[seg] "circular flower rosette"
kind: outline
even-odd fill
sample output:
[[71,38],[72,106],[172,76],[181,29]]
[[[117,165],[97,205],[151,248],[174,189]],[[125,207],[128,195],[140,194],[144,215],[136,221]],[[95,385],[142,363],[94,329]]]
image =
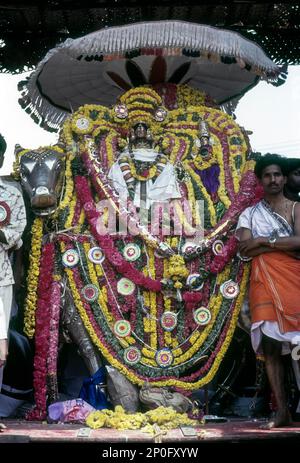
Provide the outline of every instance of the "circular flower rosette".
[[167,112],[166,109],[162,108],[163,107],[159,107],[155,110],[154,114],[154,118],[157,122],[161,122],[165,120],[167,116]]
[[196,308],[193,314],[194,319],[197,324],[202,326],[206,325],[210,322],[211,318],[211,314],[209,310],[205,307]]
[[239,284],[232,280],[229,280],[225,282],[220,286],[220,291],[224,298],[229,299],[234,299],[239,293]]
[[82,134],[82,135],[87,134],[91,132],[93,128],[93,122],[91,119],[84,115],[79,115],[73,119],[72,124],[72,129],[75,133]]
[[83,297],[86,301],[91,302],[95,301],[98,297],[99,293],[99,290],[96,285],[92,284],[87,284],[87,285],[83,287],[81,292]]
[[177,325],[177,315],[173,312],[167,311],[162,314],[160,321],[162,328],[166,331],[172,331]]
[[135,290],[135,283],[132,281],[126,278],[122,278],[118,281],[117,286],[117,290],[119,294],[126,296],[133,294],[133,293]]
[[191,274],[187,277],[186,284],[186,285],[190,287],[190,289],[196,291],[200,291],[202,288],[204,284],[204,282],[201,278],[201,275],[198,273],[193,273],[195,274]]
[[3,226],[9,222],[10,218],[10,209],[6,202],[0,202],[0,227],[1,225]]
[[70,249],[66,251],[65,251],[62,256],[62,262],[65,267],[67,267],[71,268],[77,265],[79,261],[79,256],[78,252],[74,249]]
[[123,254],[124,258],[128,261],[135,261],[139,258],[141,254],[141,250],[139,246],[138,245],[133,243],[130,243],[126,245],[123,250]]
[[165,368],[169,366],[173,363],[173,355],[170,349],[168,348],[163,348],[159,350],[156,353],[155,359],[157,364],[161,367]]
[[103,262],[105,258],[105,257],[101,248],[99,247],[93,247],[89,250],[88,255],[88,257],[90,261],[96,264],[99,264]]
[[196,247],[197,247],[195,243],[193,242],[187,242],[189,241],[185,242],[183,246],[182,247],[182,253],[192,253],[196,251]]
[[217,240],[213,243],[212,248],[212,250],[215,255],[217,256],[222,254],[224,247],[224,245],[222,241],[221,240]]
[[114,327],[114,332],[116,336],[121,337],[125,337],[130,335],[131,333],[131,326],[129,321],[123,319],[115,322]]
[[114,107],[114,111],[116,115],[119,119],[126,119],[128,116],[128,110],[126,105],[122,104],[119,104]]
[[126,348],[124,352],[124,359],[127,364],[132,365],[138,364],[141,358],[141,353],[139,349],[135,347],[131,346],[127,348]]

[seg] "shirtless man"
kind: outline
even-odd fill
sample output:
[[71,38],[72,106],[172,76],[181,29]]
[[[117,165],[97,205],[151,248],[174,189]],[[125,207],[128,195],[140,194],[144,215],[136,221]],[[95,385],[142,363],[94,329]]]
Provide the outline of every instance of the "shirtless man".
[[252,326],[251,327],[251,339],[254,350],[258,353],[263,353],[265,360],[267,375],[277,403],[277,411],[275,417],[268,423],[267,428],[287,426],[291,421],[284,384],[284,369],[282,353],[286,353],[292,342],[300,333],[300,261],[296,257],[296,251],[300,249],[300,204],[292,201],[284,197],[283,190],[287,180],[286,173],[286,160],[277,155],[267,154],[258,160],[254,171],[264,190],[264,198],[256,205],[248,208],[241,214],[237,227],[237,236],[240,240],[239,251],[242,258],[252,258],[249,298]]

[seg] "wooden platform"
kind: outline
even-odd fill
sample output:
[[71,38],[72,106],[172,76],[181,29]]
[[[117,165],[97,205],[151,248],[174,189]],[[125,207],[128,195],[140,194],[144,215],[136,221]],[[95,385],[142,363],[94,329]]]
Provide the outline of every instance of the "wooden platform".
[[113,429],[103,428],[96,430],[91,429],[79,424],[49,424],[45,422],[30,422],[22,420],[2,419],[0,421],[8,427],[0,433],[0,443],[57,443],[110,443],[114,444],[127,443],[144,443],[148,444],[167,443],[181,444],[192,443],[220,443],[233,442],[237,443],[248,442],[270,441],[275,442],[279,440],[295,441],[300,443],[300,422],[294,423],[288,427],[278,428],[270,430],[261,429],[260,427],[265,421],[252,419],[246,420],[233,418],[224,423],[209,423],[196,427],[196,436],[184,436],[181,429],[176,429],[163,433],[158,432],[155,437],[140,431],[121,431]]

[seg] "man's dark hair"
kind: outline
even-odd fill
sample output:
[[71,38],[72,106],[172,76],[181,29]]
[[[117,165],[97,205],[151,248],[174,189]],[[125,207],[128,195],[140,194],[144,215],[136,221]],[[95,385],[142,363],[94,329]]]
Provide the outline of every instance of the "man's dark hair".
[[7,145],[5,140],[3,136],[0,133],[0,155],[3,155],[5,153]]
[[262,174],[264,169],[269,166],[271,165],[275,165],[279,166],[281,170],[283,175],[286,176],[287,174],[287,158],[277,154],[267,153],[266,154],[260,157],[256,162],[256,164],[254,170],[255,175],[260,179],[262,178]]
[[288,174],[295,170],[300,168],[300,158],[288,158],[287,161],[287,174]]

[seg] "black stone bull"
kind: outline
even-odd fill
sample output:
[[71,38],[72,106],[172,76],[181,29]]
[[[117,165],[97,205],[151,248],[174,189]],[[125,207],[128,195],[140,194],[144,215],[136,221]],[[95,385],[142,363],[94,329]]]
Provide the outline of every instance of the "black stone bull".
[[[60,152],[50,148],[46,148],[42,151],[28,151],[21,153],[22,147],[16,146],[16,155],[20,154],[19,161],[20,177],[21,185],[29,201],[34,214],[43,218],[46,224],[56,210],[64,187],[65,156]],[[62,339],[69,339],[77,345],[79,353],[82,357],[91,375],[93,375],[99,369],[102,364],[99,353],[92,342],[83,324],[74,304],[71,292],[68,286],[66,277],[64,274],[62,280],[63,289],[62,293],[63,297],[61,304],[60,324],[63,334]],[[56,399],[56,391],[49,391],[52,400]],[[45,234],[44,243],[49,239],[50,234]],[[55,230],[50,236],[55,235]]]

